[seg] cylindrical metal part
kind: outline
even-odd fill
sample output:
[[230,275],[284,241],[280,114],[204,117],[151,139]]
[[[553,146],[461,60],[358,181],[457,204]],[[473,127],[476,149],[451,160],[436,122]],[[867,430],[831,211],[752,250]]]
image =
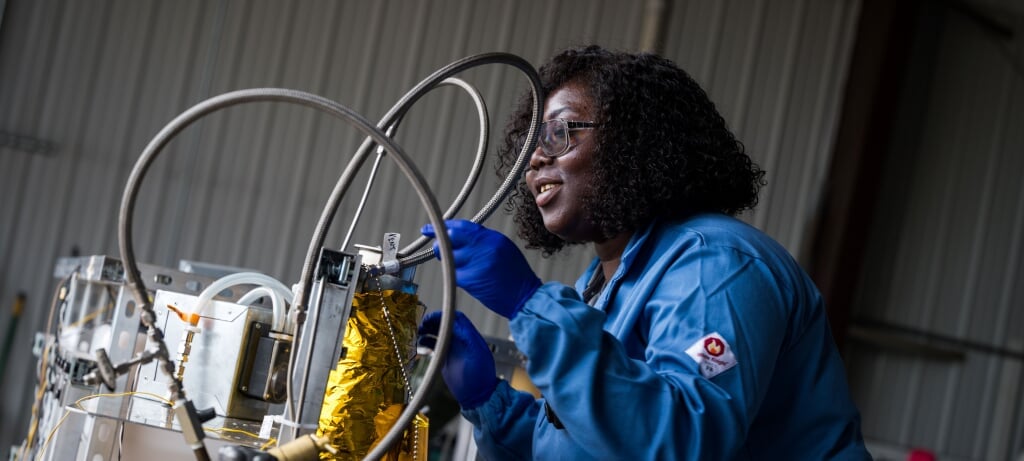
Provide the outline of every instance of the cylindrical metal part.
[[310,433],[284,445],[268,450],[268,453],[273,456],[279,461],[314,461],[319,460],[321,451],[325,451],[327,444],[327,438],[317,436]]

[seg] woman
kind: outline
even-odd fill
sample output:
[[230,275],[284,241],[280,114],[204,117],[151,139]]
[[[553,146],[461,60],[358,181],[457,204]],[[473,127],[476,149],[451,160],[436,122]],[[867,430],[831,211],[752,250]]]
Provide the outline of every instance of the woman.
[[[510,200],[521,235],[531,247],[550,255],[567,245],[591,243],[597,256],[573,288],[538,280],[515,245],[504,235],[467,221],[451,221],[449,231],[453,242],[457,284],[490,309],[510,319],[512,337],[528,358],[526,370],[543,395],[538,401],[494,377],[494,362],[480,335],[463,315],[457,316],[443,377],[472,423],[481,453],[488,459],[870,459],[861,438],[858,413],[849,396],[843,368],[830,333],[820,295],[807,275],[781,246],[762,233],[731,216],[754,206],[765,174],[751,160],[699,85],[670,61],[650,54],[616,53],[592,46],[562,51],[540,69],[545,91],[544,125],[523,183]],[[511,120],[502,152],[506,169],[529,125],[529,106],[524,102]],[[420,333],[436,334],[439,316],[426,317]]]

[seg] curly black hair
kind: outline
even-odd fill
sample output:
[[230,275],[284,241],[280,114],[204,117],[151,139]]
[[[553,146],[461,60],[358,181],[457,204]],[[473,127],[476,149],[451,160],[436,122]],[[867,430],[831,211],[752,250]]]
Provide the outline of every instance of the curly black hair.
[[[589,217],[607,239],[640,228],[656,218],[676,218],[695,213],[712,211],[734,215],[757,204],[759,188],[766,184],[763,172],[745,152],[743,144],[737,140],[705,92],[690,76],[671,61],[653,54],[617,52],[592,45],[567,49],[555,55],[539,69],[545,97],[568,83],[580,84],[594,105],[599,128],[594,133],[594,188],[581,199]],[[547,231],[526,182],[522,180],[509,197],[506,208],[513,213],[520,237],[526,240],[528,248],[539,248],[549,256],[571,243]],[[498,175],[507,174],[519,154],[516,148],[530,128],[532,97],[528,93],[523,95],[506,128],[503,145],[499,149]]]

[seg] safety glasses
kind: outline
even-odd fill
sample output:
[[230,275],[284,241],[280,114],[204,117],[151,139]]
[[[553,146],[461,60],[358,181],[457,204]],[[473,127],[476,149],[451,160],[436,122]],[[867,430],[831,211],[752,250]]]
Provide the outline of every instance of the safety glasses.
[[569,150],[571,142],[570,132],[583,129],[591,129],[597,126],[597,123],[588,121],[577,121],[558,119],[553,119],[542,123],[540,126],[537,143],[544,155],[548,157],[558,157],[563,155]]

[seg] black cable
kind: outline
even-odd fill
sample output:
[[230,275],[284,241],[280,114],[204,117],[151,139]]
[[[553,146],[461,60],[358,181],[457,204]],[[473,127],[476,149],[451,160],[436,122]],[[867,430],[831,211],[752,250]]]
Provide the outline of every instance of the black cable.
[[[480,130],[477,149],[471,169],[463,186],[449,207],[443,215],[446,220],[452,218],[463,206],[482,172],[490,135],[489,118],[485,102],[477,89],[468,83],[460,79],[451,77],[444,80],[430,90],[446,86],[455,86],[461,88],[468,93],[476,106],[479,118]],[[372,187],[375,173],[384,151],[378,148],[378,153],[365,188],[364,192],[342,244],[340,250],[345,251],[347,247]],[[405,107],[398,115],[394,123],[388,126],[377,125],[389,136],[393,138],[398,127],[411,107]],[[407,255],[419,249],[431,239],[420,235],[415,241],[398,252],[399,257]],[[368,137],[360,148],[374,149],[375,145]]]
[[[488,218],[509,193],[525,169],[529,155],[535,144],[542,116],[542,88],[539,77],[535,69],[521,57],[507,53],[486,53],[460,59],[438,70],[423,80],[403,96],[382,119],[378,126],[389,126],[420,98],[445,79],[468,69],[489,64],[503,64],[511,66],[519,70],[530,80],[534,106],[530,128],[527,134],[527,141],[518,158],[498,190],[477,214],[470,220],[480,223]],[[310,280],[317,254],[324,241],[324,236],[340,205],[340,198],[333,193],[318,222],[303,268],[303,281]],[[401,267],[410,267],[431,259],[434,255],[432,248],[399,260]],[[296,296],[298,306],[304,309],[308,299],[311,282],[303,282]],[[356,153],[354,160],[362,165],[372,147],[372,143],[364,143]],[[341,185],[340,179],[334,191]],[[442,329],[446,322],[442,321]]]
[[[317,109],[350,123],[385,148],[404,174],[409,178],[429,216],[431,223],[444,230],[444,220],[434,197],[422,176],[405,154],[392,140],[357,113],[331,100],[300,91],[270,88],[241,90],[214,97],[200,103],[181,114],[164,127],[148,145],[132,170],[123,196],[119,224],[119,241],[126,282],[135,295],[137,304],[143,309],[143,320],[148,326],[152,338],[157,344],[161,362],[169,364],[165,344],[161,349],[158,344],[163,344],[162,333],[153,323],[153,311],[137,266],[131,237],[134,206],[142,180],[155,158],[173,137],[199,118],[220,109],[247,102],[270,101],[293,103]],[[441,262],[444,275],[443,290],[443,309],[450,322],[454,314],[454,270],[450,260],[451,248],[447,235],[441,235],[438,240],[442,252],[450,257]],[[391,433],[400,434],[421,406],[430,383],[417,391],[407,408],[399,417]],[[355,158],[350,162],[332,196],[345,194],[364,158]],[[184,392],[174,374],[174,370],[164,366],[164,372],[172,379],[169,387],[178,400],[184,400]],[[433,360],[427,372],[432,381],[439,371],[441,360]],[[205,450],[196,448],[196,459],[203,459]],[[322,244],[323,235],[319,234],[318,244]],[[385,436],[380,445],[386,440],[398,440]]]
[[[476,155],[474,157],[474,162],[463,186],[450,206],[444,213],[444,219],[450,219],[457,214],[468,198],[472,190],[475,186],[483,169],[485,162],[490,133],[489,124],[489,118],[486,106],[482,97],[474,87],[460,79],[454,78],[447,78],[439,86],[447,84],[462,88],[470,95],[477,107],[479,117],[480,131]],[[399,251],[398,256],[402,257],[418,250],[431,240],[421,234],[417,239]]]
[[[374,144],[384,147],[403,173],[409,178],[438,233],[437,241],[440,250],[446,256],[441,261],[444,281],[442,285],[442,318],[435,353],[426,370],[424,381],[390,430],[368,455],[366,459],[379,459],[401,436],[418,411],[446,356],[453,315],[454,271],[451,260],[451,248],[442,216],[434,197],[419,172],[401,149],[389,137],[358,114],[331,100],[300,91],[280,89],[253,89],[237,91],[207,99],[179,115],[161,130],[146,147],[130,174],[123,196],[119,216],[119,246],[127,284],[142,311],[141,318],[157,348],[156,355],[164,372],[170,379],[168,386],[175,400],[185,400],[184,390],[174,373],[162,332],[155,324],[155,314],[139,271],[132,242],[132,231],[134,208],[141,183],[154,159],[173,137],[199,118],[222,108],[247,102],[264,101],[290,102],[314,108],[335,116],[354,125],[372,140],[357,152],[340,177],[315,228],[303,267],[298,292],[293,307],[296,317],[296,343],[299,337],[311,286],[315,263],[329,227],[344,195]],[[524,73],[530,81],[534,105],[534,111],[527,142],[512,169],[493,197],[473,218],[473,222],[482,222],[493,212],[518,180],[525,168],[528,155],[535,142],[541,119],[541,86],[536,70],[520,57],[505,53],[489,53],[459,60],[435,72],[403,97],[384,118],[381,125],[388,126],[424,94],[446,78],[470,68],[495,63],[511,65]],[[419,264],[433,257],[433,248],[401,260],[403,267]],[[198,459],[208,456],[203,449],[195,453]]]
[[[434,72],[411,90],[384,116],[378,126],[389,126],[406,110],[427,92],[446,78],[471,68],[488,64],[505,64],[519,69],[530,81],[534,105],[533,118],[527,136],[528,140],[515,164],[496,193],[473,219],[477,223],[482,222],[492,213],[519,179],[526,165],[526,160],[534,145],[541,120],[542,103],[541,96],[543,91],[537,71],[521,57],[506,53],[488,53],[460,59]],[[365,161],[372,146],[364,142],[364,148],[359,149],[334,188],[317,224],[307,253],[293,307],[296,317],[296,343],[299,337],[309,297],[315,264],[327,232],[353,176]],[[427,369],[423,385],[403,411],[392,428],[367,455],[366,459],[379,460],[389,448],[399,440],[405,427],[411,422],[422,403],[425,394],[433,382],[440,364],[446,357],[450,330],[454,311],[447,302],[443,303],[439,339],[434,355]],[[443,286],[446,296],[455,279],[447,280],[450,261],[450,246],[445,226],[438,227],[431,215],[431,220],[438,232],[438,246],[447,257],[440,259],[446,278]],[[433,258],[433,248],[400,260],[401,267],[409,267]],[[386,147],[392,142],[389,138],[381,137],[387,144],[375,139],[377,143]]]

